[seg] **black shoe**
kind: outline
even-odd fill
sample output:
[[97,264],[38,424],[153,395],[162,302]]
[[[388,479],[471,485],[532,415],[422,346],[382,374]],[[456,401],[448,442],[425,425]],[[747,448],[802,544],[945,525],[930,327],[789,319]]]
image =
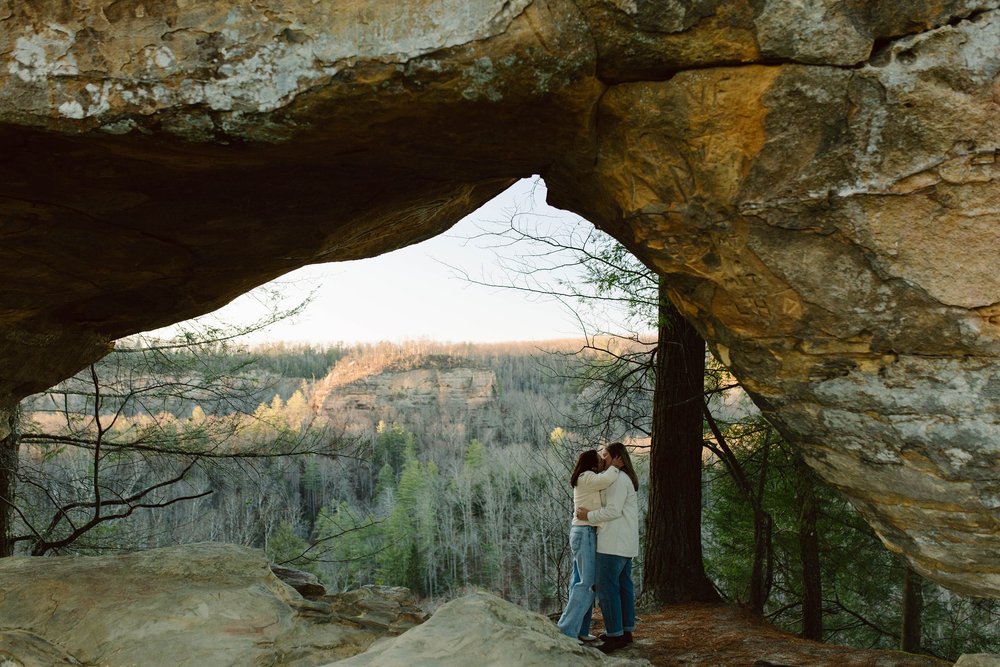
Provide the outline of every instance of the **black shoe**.
[[[625,631],[621,638],[624,638],[626,641],[626,643],[633,643],[633,636],[631,631]],[[606,641],[609,637],[605,633],[601,633],[597,638],[602,641]]]
[[631,642],[623,636],[618,637],[607,637],[602,644],[597,647],[603,654],[608,654],[625,647]]

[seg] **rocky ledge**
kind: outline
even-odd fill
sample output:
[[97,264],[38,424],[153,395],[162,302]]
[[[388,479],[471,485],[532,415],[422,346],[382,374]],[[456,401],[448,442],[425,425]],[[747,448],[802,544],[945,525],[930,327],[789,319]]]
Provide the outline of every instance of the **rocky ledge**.
[[600,653],[562,635],[550,620],[486,593],[471,594],[442,606],[429,621],[407,589],[374,586],[336,595],[326,595],[317,581],[283,567],[276,572],[310,594],[308,600],[274,574],[260,551],[229,544],[201,543],[112,556],[88,557],[14,557],[0,560],[0,664],[17,667],[49,667],[55,665],[101,665],[105,667],[245,667],[252,664],[297,667],[369,665],[411,667],[415,665],[557,667],[581,665],[642,666],[649,663],[627,659],[607,660]]

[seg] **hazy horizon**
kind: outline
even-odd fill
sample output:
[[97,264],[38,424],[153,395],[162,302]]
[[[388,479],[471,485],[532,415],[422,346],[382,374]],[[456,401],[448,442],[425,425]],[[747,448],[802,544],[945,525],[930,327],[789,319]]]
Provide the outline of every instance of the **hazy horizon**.
[[[590,225],[578,216],[546,205],[544,184],[537,178],[521,180],[444,233],[431,239],[371,258],[305,266],[257,289],[281,292],[284,307],[293,307],[313,292],[313,300],[297,317],[277,323],[242,340],[249,344],[276,342],[326,345],[429,340],[454,343],[538,342],[585,337],[579,319],[557,299],[514,289],[475,284],[460,273],[480,282],[503,283],[507,274],[494,248],[498,240],[480,237],[483,226],[508,221],[513,216],[536,216],[548,225]],[[230,323],[248,323],[259,319],[268,312],[256,289],[206,317]],[[153,333],[163,335],[175,327],[168,327]]]

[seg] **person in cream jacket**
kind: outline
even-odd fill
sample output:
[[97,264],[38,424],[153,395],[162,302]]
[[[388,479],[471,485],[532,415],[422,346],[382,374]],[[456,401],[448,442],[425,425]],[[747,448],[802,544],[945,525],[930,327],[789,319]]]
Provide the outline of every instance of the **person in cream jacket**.
[[[595,594],[597,524],[586,519],[574,516],[571,523],[569,542],[573,559],[573,565],[567,603],[557,624],[562,633],[583,641],[596,639],[590,636],[590,626]],[[570,479],[573,488],[574,510],[581,507],[601,507],[601,492],[611,486],[620,475],[618,468],[608,466],[595,449],[591,449],[580,454]]]
[[577,508],[576,518],[600,525],[597,536],[597,591],[605,626],[604,643],[598,647],[602,652],[609,653],[631,643],[635,624],[635,595],[631,572],[633,559],[638,555],[639,541],[637,492],[638,480],[625,445],[617,441],[601,449],[600,456],[609,466],[621,469],[621,474],[601,495],[604,501],[602,508],[590,509],[586,504]]

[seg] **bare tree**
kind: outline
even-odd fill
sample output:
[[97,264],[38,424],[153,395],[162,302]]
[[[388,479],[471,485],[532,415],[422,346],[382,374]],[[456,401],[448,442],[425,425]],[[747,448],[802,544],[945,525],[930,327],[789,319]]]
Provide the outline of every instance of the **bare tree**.
[[89,547],[95,546],[95,528],[129,517],[138,511],[158,509],[208,496],[213,490],[203,482],[213,475],[200,475],[202,487],[194,488],[193,471],[211,467],[214,461],[262,459],[313,452],[333,453],[331,436],[311,427],[277,428],[255,407],[270,378],[256,371],[246,355],[231,355],[233,342],[239,337],[295,313],[301,306],[290,310],[272,309],[265,319],[245,327],[220,326],[210,322],[187,323],[174,338],[164,341],[140,335],[120,342],[107,357],[49,391],[25,401],[25,418],[17,434],[23,460],[10,477],[17,482],[17,491],[0,489],[0,495],[15,517],[4,530],[7,556],[22,542],[33,555],[56,553],[81,544],[83,535],[91,535]]

